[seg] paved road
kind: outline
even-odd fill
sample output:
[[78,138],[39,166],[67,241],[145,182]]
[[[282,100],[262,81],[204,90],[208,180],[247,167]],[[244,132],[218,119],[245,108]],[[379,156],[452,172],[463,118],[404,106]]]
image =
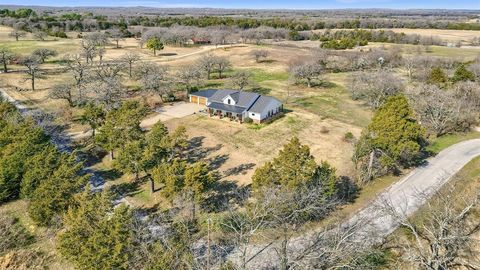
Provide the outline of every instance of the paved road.
[[[379,241],[396,229],[398,225],[392,218],[382,213],[378,206],[384,203],[385,199],[389,201],[394,206],[396,211],[409,215],[416,211],[424,202],[424,198],[429,197],[452,177],[456,173],[470,161],[474,158],[480,155],[480,139],[475,139],[456,144],[444,150],[436,156],[428,160],[426,164],[416,169],[411,173],[390,187],[368,206],[346,221],[345,225],[353,223],[360,220],[371,220],[369,225],[363,227],[356,233],[360,240],[366,235],[371,236],[374,231],[377,238],[370,238],[374,242]],[[260,269],[264,267],[273,266],[278,264],[278,257],[273,248],[267,248],[249,263],[249,269]],[[308,239],[312,234],[310,233],[304,236],[293,239],[290,243],[291,250],[300,250],[304,244],[309,242]],[[248,248],[250,256],[260,251],[264,247],[259,245],[253,245]],[[228,257],[230,260],[237,261],[239,252],[235,250]],[[426,195],[425,197],[417,196],[420,194]]]

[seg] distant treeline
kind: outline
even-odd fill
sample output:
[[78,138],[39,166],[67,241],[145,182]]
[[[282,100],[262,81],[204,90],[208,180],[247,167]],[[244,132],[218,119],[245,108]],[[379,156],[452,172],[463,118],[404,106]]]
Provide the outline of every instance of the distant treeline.
[[265,18],[243,17],[219,16],[131,16],[125,17],[120,15],[116,16],[95,15],[91,12],[83,13],[66,13],[57,15],[53,15],[49,13],[38,14],[34,10],[25,8],[14,10],[0,9],[0,17],[5,25],[5,20],[9,18],[26,22],[39,23],[45,24],[47,28],[58,27],[66,31],[81,31],[106,30],[113,27],[125,29],[130,26],[161,27],[168,27],[176,25],[204,27],[215,26],[234,26],[243,29],[257,28],[262,26],[300,31],[322,29],[361,29],[398,28],[416,28],[470,30],[480,30],[480,23],[468,23],[438,19],[418,18],[406,18],[404,19],[396,17],[395,19],[381,18],[342,19],[328,18],[317,19],[310,17],[279,17]]
[[425,45],[445,45],[443,41],[439,38],[434,36],[423,36],[415,34],[396,33],[390,30],[372,30],[357,29],[353,30],[345,30],[327,31],[320,33],[306,34],[310,40],[318,40],[322,42],[320,47],[330,49],[350,49],[356,46],[364,46],[371,42],[391,43],[402,44]]

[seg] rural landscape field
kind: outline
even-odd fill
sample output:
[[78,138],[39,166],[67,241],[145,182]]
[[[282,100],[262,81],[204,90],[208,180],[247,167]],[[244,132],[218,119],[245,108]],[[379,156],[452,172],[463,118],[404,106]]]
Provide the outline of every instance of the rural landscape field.
[[474,0],[470,9],[386,9],[379,8],[339,9],[259,9],[177,8],[116,7],[62,7],[0,5],[0,269],[443,269],[480,269],[480,10]]

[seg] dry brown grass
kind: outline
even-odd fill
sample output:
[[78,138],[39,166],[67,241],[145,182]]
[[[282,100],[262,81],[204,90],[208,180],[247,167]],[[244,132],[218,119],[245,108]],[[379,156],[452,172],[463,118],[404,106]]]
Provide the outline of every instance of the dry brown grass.
[[382,29],[385,30],[389,30],[393,31],[397,33],[416,34],[423,36],[436,36],[443,40],[450,42],[469,42],[475,37],[480,36],[480,31],[468,30],[459,30],[437,29],[414,29],[396,28],[391,29]]
[[[241,124],[227,120],[196,115],[178,119],[173,119],[166,122],[167,126],[172,129],[180,125],[186,126],[190,138],[201,138],[202,148],[213,149],[206,158],[212,161],[218,160],[219,171],[222,172],[248,164],[255,163],[254,167],[236,175],[225,177],[225,179],[235,181],[241,184],[249,184],[255,168],[274,157],[282,147],[291,137],[296,136],[305,144],[309,145],[312,153],[316,158],[318,163],[323,160],[329,162],[336,167],[340,175],[352,175],[353,165],[350,159],[352,148],[350,143],[344,142],[343,137],[348,130],[352,132],[357,136],[361,133],[360,128],[329,119],[322,120],[320,116],[300,110],[296,110],[273,122],[258,129],[245,124]],[[323,128],[327,128],[330,132],[322,133]]]
[[[172,54],[168,56],[153,56],[152,52],[146,49],[140,49],[135,38],[120,42],[120,49],[108,45],[104,59],[116,59],[128,51],[134,51],[140,54],[143,61],[152,61],[169,65],[172,72],[192,64],[205,53],[211,53],[228,58],[235,69],[246,69],[254,71],[258,78],[260,86],[271,90],[269,94],[284,101],[288,93],[293,94],[292,100],[300,98],[321,97],[314,100],[315,106],[304,107],[304,104],[293,104],[286,106],[294,111],[274,122],[259,129],[253,129],[246,125],[205,117],[195,116],[169,120],[165,123],[172,129],[181,124],[186,126],[190,137],[203,137],[202,146],[209,148],[221,145],[217,150],[211,152],[207,158],[211,159],[225,157],[218,168],[221,173],[248,163],[253,163],[258,166],[275,156],[284,143],[294,135],[299,137],[302,142],[310,146],[317,161],[327,160],[338,169],[339,174],[352,175],[353,165],[351,161],[352,144],[343,141],[344,134],[349,131],[359,136],[361,124],[335,120],[332,115],[345,113],[352,114],[351,108],[355,108],[356,112],[368,111],[359,105],[347,101],[349,97],[342,91],[343,77],[332,78],[338,86],[334,89],[322,88],[309,88],[299,85],[293,85],[288,79],[284,79],[287,72],[289,63],[308,56],[310,52],[306,49],[294,49],[287,47],[246,45],[224,48],[215,48],[215,46],[189,47],[167,47],[159,54]],[[75,108],[70,114],[63,112],[68,110],[66,102],[47,98],[49,89],[56,84],[71,80],[69,74],[59,74],[37,81],[37,91],[16,91],[14,87],[28,89],[28,82],[23,82],[24,75],[12,73],[2,75],[3,85],[9,85],[8,92],[14,97],[32,106],[37,106],[47,111],[71,116],[59,119],[69,125],[69,132],[74,133],[85,131],[87,127],[69,121],[71,117],[79,114],[80,110]],[[250,168],[242,172],[225,178],[243,184],[248,184],[255,168]],[[257,63],[250,53],[258,47],[269,51],[268,61]],[[226,79],[216,81],[225,85]],[[79,39],[70,39],[70,41],[79,43]],[[339,105],[348,104],[347,108]],[[328,134],[321,131],[328,129]],[[352,118],[347,116],[342,119]]]

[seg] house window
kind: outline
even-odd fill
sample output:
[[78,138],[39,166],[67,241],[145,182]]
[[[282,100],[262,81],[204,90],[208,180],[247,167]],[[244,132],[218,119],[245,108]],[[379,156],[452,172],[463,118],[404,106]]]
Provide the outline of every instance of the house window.
[[231,100],[229,99],[227,99],[227,103],[230,104],[231,104]]
[[251,113],[252,116],[255,116],[255,113]]

